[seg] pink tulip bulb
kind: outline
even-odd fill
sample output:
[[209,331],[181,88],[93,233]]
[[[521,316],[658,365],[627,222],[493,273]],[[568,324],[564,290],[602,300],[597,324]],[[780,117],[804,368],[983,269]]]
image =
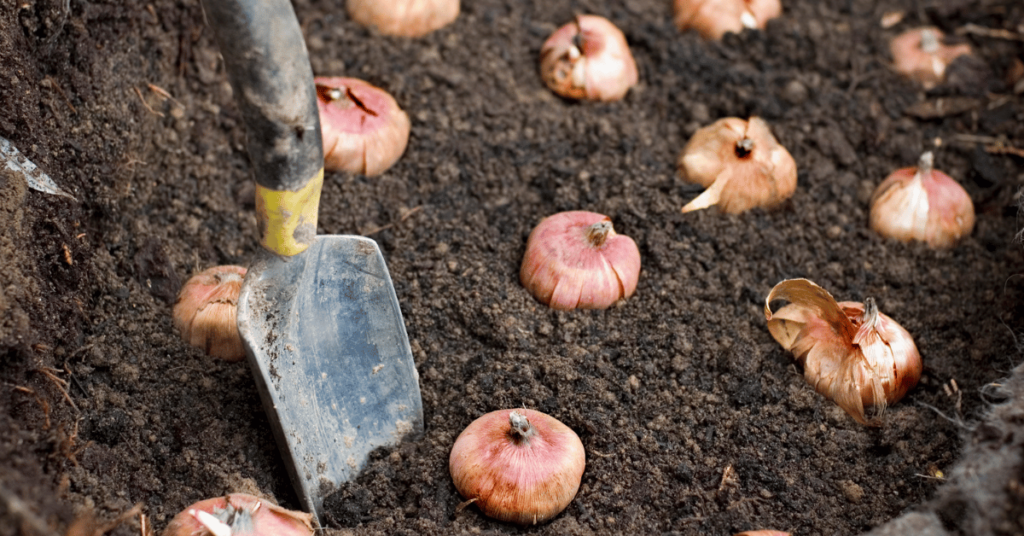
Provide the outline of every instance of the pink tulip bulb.
[[409,117],[389,94],[383,90],[358,79],[338,77],[316,77],[315,82],[317,90],[326,169],[362,174],[368,176],[378,175],[393,165],[406,150],[411,127]]
[[585,466],[585,450],[579,438],[572,430],[556,419],[543,413],[526,409],[493,411],[475,420],[458,437],[450,453],[449,468],[455,485],[460,494],[489,517],[523,525],[537,524],[551,519],[567,507],[578,491]]
[[633,240],[614,231],[610,218],[593,212],[573,211],[559,213],[545,219],[530,233],[520,273],[521,282],[535,298],[555,309],[604,309],[632,295],[636,290],[641,266],[639,249]]

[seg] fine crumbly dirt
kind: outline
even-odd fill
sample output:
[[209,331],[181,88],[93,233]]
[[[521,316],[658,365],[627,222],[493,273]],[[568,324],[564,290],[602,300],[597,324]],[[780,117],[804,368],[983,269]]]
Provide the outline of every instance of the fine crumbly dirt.
[[[772,527],[802,535],[848,535],[870,530],[924,503],[948,534],[1022,534],[1022,462],[1011,456],[1024,432],[1019,412],[1003,411],[999,426],[974,426],[1009,391],[995,387],[1021,360],[1018,341],[1024,330],[1017,194],[1024,182],[1021,156],[992,151],[993,137],[1024,148],[1024,100],[1006,81],[1024,52],[1024,6],[1014,0],[791,0],[769,28],[708,43],[675,29],[665,0],[589,1],[469,0],[455,23],[420,40],[383,37],[350,21],[338,2],[299,0],[296,5],[316,74],[358,76],[389,90],[413,119],[410,147],[394,168],[377,178],[328,173],[321,206],[320,233],[370,235],[381,244],[396,287],[420,375],[426,422],[424,438],[375,455],[365,474],[328,499],[333,534],[517,533],[520,529],[488,520],[472,506],[464,510],[447,473],[448,449],[461,430],[485,411],[524,405],[553,415],[578,432],[589,454],[580,492],[565,512],[535,534],[727,534]],[[244,130],[201,6],[196,0],[139,3],[41,0],[0,4],[0,132],[79,201],[29,191],[18,174],[0,174],[0,535],[62,534],[74,519],[111,520],[137,503],[158,532],[182,507],[232,490],[261,494],[298,507],[247,366],[213,361],[180,341],[172,327],[169,305],[184,278],[213,264],[247,264],[257,249]],[[791,277],[810,277],[843,301],[870,298],[914,335],[926,365],[921,383],[873,429],[859,425],[813,390],[764,326],[763,300],[775,282]],[[608,311],[554,312],[533,300],[517,281],[527,233],[545,215],[576,208],[604,213],[639,245],[644,265],[635,297]],[[727,216],[713,209],[684,215],[678,209],[700,191],[676,177],[676,154],[694,130],[722,116],[763,116],[799,164],[798,192],[779,209]],[[954,250],[941,251],[884,240],[866,228],[867,201],[875,184],[928,149],[936,151],[937,167],[957,178],[974,199],[979,219],[972,235]],[[591,104],[562,101],[543,87],[535,68],[541,42],[577,12],[605,15],[623,30],[639,65],[641,82],[619,103]],[[976,56],[952,66],[948,83],[925,93],[893,72],[886,42],[899,31],[927,22],[975,46]],[[942,488],[941,473],[965,476],[955,465],[967,445],[974,460],[997,455],[1005,485],[998,489]],[[107,534],[139,534],[139,516],[132,516]],[[903,22],[884,30],[879,21],[889,11],[905,11]]]

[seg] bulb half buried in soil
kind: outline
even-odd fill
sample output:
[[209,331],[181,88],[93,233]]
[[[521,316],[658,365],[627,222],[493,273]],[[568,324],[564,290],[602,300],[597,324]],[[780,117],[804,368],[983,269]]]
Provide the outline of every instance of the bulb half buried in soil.
[[580,15],[573,21],[556,30],[543,45],[541,51],[540,70],[542,79],[551,90],[565,98],[610,101],[621,99],[638,80],[638,71],[624,35],[614,24],[602,17],[590,15]]
[[[880,416],[886,407],[898,401],[918,382],[922,369],[921,357],[910,334],[892,319],[878,311],[873,299],[869,298],[864,304],[856,302],[837,302],[827,291],[805,278],[782,281],[772,289],[765,302],[765,313],[770,333],[804,368],[805,379],[818,392],[836,403],[861,424],[878,424],[867,419],[865,409],[872,406]],[[791,302],[773,314],[769,304],[776,299]]]
[[526,409],[493,411],[475,420],[458,437],[450,453],[449,468],[454,484],[461,495],[474,504],[487,516],[503,521],[526,525],[545,522],[564,510],[576,495],[585,466],[585,454],[583,445],[576,433],[555,418],[540,412]]
[[378,175],[393,165],[406,150],[411,126],[408,116],[387,92],[361,80],[341,77],[318,77],[314,79],[317,88],[317,102],[320,116],[326,170],[344,171],[372,176]]
[[180,291],[172,312],[175,326],[185,341],[193,346],[204,349],[208,355],[231,362],[239,361],[245,358],[245,351],[236,322],[238,299],[246,271],[244,267],[227,265],[214,267],[195,275],[187,281]]
[[452,22],[458,17],[460,9],[460,0],[347,0],[347,11],[353,20],[365,26],[376,27],[382,34],[409,37],[419,37],[438,29]]
[[631,238],[616,233],[608,216],[582,210],[558,213],[545,219],[530,233],[520,273],[521,284],[537,299],[555,309],[604,309],[635,293],[640,271],[640,258],[639,249]]
[[906,31],[890,41],[890,50],[893,56],[896,70],[905,76],[920,83],[925,89],[932,89],[944,80],[947,67],[958,57],[971,54],[971,48],[968,44],[948,45],[943,43],[944,36],[938,28],[925,27]]
[[913,240],[923,241],[933,248],[948,248],[956,245],[961,238],[970,234],[975,222],[975,214],[972,201],[966,191],[951,177],[933,168],[933,156],[930,151],[922,155],[917,168],[903,168],[893,173],[878,186],[871,199],[870,227],[881,235],[906,242]]
[[248,494],[231,494],[227,496],[208,499],[195,503],[175,516],[164,531],[161,536],[311,536],[313,532],[311,514],[288,510]]
[[757,207],[774,207],[793,195],[797,181],[796,162],[785,148],[779,144],[764,121],[756,116],[746,120],[735,118],[724,118],[696,132],[681,152],[678,162],[681,175],[688,182],[699,184],[708,189],[682,208],[684,213],[717,205],[723,212],[735,214]]
[[680,30],[695,29],[705,40],[719,40],[728,32],[739,33],[746,29],[764,29],[768,21],[781,15],[782,9],[780,0],[674,0],[675,24]]

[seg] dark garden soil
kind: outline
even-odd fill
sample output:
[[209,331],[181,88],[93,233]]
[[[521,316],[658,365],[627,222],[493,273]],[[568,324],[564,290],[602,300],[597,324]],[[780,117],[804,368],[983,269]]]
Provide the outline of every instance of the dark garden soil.
[[[425,437],[376,456],[358,482],[341,487],[328,501],[334,534],[518,533],[521,529],[488,520],[472,507],[463,510],[447,470],[447,454],[458,433],[483,412],[522,405],[552,414],[578,432],[588,452],[579,496],[554,522],[524,531],[537,534],[731,534],[745,529],[776,528],[804,535],[849,535],[869,530],[937,496],[991,404],[1007,397],[996,387],[1022,359],[1017,342],[1024,331],[1024,282],[1016,196],[1024,184],[1024,158],[991,150],[995,137],[1024,148],[1024,100],[1005,81],[1014,59],[1024,57],[1024,6],[1017,0],[791,0],[769,28],[709,43],[674,29],[668,0],[466,0],[458,21],[422,40],[382,37],[349,21],[339,1],[301,0],[296,4],[316,73],[358,76],[391,91],[413,120],[409,149],[396,166],[377,179],[329,173],[323,193],[320,233],[372,235],[384,251],[402,308],[420,375],[426,422]],[[215,362],[181,342],[172,328],[169,304],[188,275],[214,264],[247,264],[258,246],[243,128],[201,7],[197,0],[110,1],[19,0],[0,3],[0,132],[79,201],[28,190],[19,174],[0,171],[0,536],[62,534],[76,518],[113,519],[138,503],[157,531],[191,502],[232,491],[258,493],[298,507],[247,366]],[[775,282],[807,276],[844,300],[870,297],[914,335],[926,365],[921,383],[874,428],[859,425],[812,389],[766,329],[762,302]],[[608,311],[554,312],[532,299],[517,280],[528,231],[545,215],[574,208],[603,212],[639,244],[644,264],[636,296]],[[713,209],[684,215],[678,209],[700,191],[676,178],[675,155],[695,130],[719,117],[762,115],[799,164],[799,189],[780,209],[727,216]],[[887,172],[913,164],[925,149],[936,150],[937,167],[958,178],[975,202],[979,220],[972,235],[951,251],[884,240],[866,228],[868,197]],[[583,104],[560,100],[543,87],[535,68],[544,37],[578,11],[604,15],[623,29],[639,65],[641,81],[621,103]],[[953,66],[948,84],[925,93],[893,72],[886,42],[896,31],[933,23],[975,46],[977,57]],[[1005,516],[991,534],[1022,534],[1024,464],[1010,464],[1006,492],[984,516]],[[964,501],[939,517],[950,534],[967,534]],[[122,536],[139,534],[138,515],[107,532]],[[906,10],[904,22],[883,30],[883,13]]]

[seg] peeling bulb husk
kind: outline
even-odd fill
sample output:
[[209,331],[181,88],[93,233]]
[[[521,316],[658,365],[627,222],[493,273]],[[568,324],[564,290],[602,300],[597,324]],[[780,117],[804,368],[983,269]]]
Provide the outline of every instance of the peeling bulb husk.
[[694,29],[706,40],[720,40],[727,32],[739,33],[746,29],[764,29],[768,21],[781,15],[782,7],[780,0],[674,0],[674,22],[680,30]]
[[942,42],[944,37],[941,31],[936,28],[927,27],[909,30],[892,39],[890,43],[890,49],[897,72],[919,83],[926,89],[931,89],[943,82],[948,65],[958,57],[971,54],[971,48],[968,44],[947,45]]
[[686,181],[703,185],[707,189],[681,209],[685,213],[717,205],[723,212],[735,214],[757,207],[771,208],[778,205],[794,194],[797,182],[796,163],[790,154],[773,136],[766,122],[756,116],[746,120],[732,117],[722,119],[697,131],[689,141],[681,153],[678,162],[680,173]]
[[174,324],[184,340],[193,346],[203,349],[208,355],[231,362],[239,361],[245,358],[245,350],[237,325],[237,302],[247,269],[239,266],[224,265],[208,269],[191,277],[180,290],[172,311]]
[[231,527],[208,512],[200,510],[190,509],[189,513],[214,536],[231,536],[232,532]]
[[[784,280],[773,288],[765,300],[765,314],[772,337],[803,366],[805,379],[818,392],[834,402],[861,424],[878,425],[877,419],[868,419],[866,409],[873,408],[880,417],[887,406],[899,401],[917,383],[922,371],[921,357],[910,334],[892,319],[879,311],[873,299],[869,297],[864,304],[853,302],[836,302],[828,292],[807,279]],[[785,300],[790,303],[773,313],[769,304],[776,300]]]
[[974,207],[969,195],[958,183],[946,174],[934,169],[934,155],[930,152],[924,152],[916,168],[905,168],[892,173],[876,189],[872,196],[869,219],[871,228],[883,236],[906,242],[916,240],[924,242],[933,248],[946,248],[955,246],[963,237],[971,234],[975,221]]
[[612,101],[622,99],[630,88],[638,82],[638,72],[624,35],[614,24],[602,17],[591,15],[578,15],[574,21],[564,25],[553,33],[542,46],[540,61],[540,74],[546,85],[557,94],[566,98],[602,101]]
[[226,496],[203,500],[192,505],[175,516],[164,531],[161,536],[313,536],[312,515],[302,512],[288,510],[248,494],[231,494]]

